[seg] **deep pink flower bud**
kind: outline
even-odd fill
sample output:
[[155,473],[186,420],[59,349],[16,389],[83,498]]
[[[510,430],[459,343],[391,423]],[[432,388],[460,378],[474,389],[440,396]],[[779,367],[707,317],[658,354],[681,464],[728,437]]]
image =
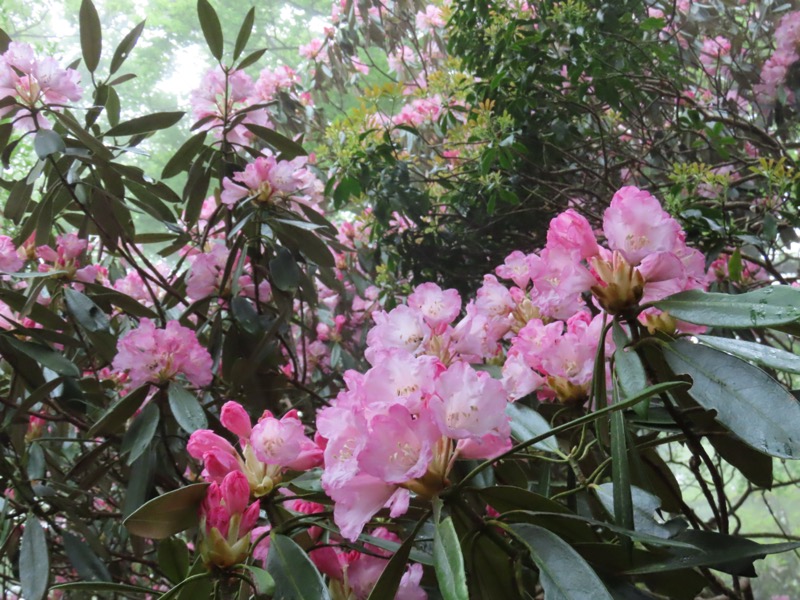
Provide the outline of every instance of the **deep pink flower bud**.
[[212,431],[207,429],[195,431],[191,434],[187,446],[187,450],[191,456],[199,460],[203,459],[205,454],[211,452],[220,452],[229,454],[235,456],[236,452],[233,446],[226,440]]
[[224,404],[221,411],[220,419],[223,425],[230,431],[235,434],[240,438],[249,438],[252,430],[251,420],[245,409],[238,403],[233,401],[229,401]]
[[228,510],[231,514],[239,514],[244,513],[247,508],[250,497],[250,487],[246,476],[241,471],[232,471],[225,476],[222,482],[221,487],[222,495]]

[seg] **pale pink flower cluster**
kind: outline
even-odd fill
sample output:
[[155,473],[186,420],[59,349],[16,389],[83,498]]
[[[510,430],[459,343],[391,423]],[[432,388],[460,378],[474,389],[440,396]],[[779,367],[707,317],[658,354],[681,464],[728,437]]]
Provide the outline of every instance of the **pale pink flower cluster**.
[[797,48],[800,44],[800,11],[793,11],[783,16],[775,31],[776,50],[761,68],[761,82],[754,87],[758,101],[764,104],[772,104],[778,97],[780,90],[786,94],[787,101],[792,102],[794,98],[794,92],[784,85],[790,67],[800,59],[800,52]]
[[423,33],[426,33],[445,26],[446,22],[441,8],[434,5],[427,5],[424,11],[419,11],[416,15],[415,21],[417,30]]
[[[246,123],[270,127],[271,123],[265,110],[246,110],[252,103],[252,97],[255,92],[255,86],[251,77],[246,72],[234,70],[224,71],[219,67],[207,71],[203,77],[200,86],[191,92],[190,99],[194,120],[208,119],[198,130],[213,130],[218,139],[222,137],[224,128],[227,122],[230,128],[224,134],[226,142],[248,146],[254,135],[245,127]],[[231,120],[240,112],[242,116],[234,126],[230,127]]]
[[13,273],[17,272],[22,268],[24,261],[13,241],[9,236],[0,235],[0,272],[9,273]]
[[391,119],[395,125],[406,125],[416,127],[436,121],[442,113],[443,105],[441,96],[437,94],[428,98],[418,98],[403,106],[398,114]]
[[717,36],[713,38],[706,38],[703,40],[702,47],[699,58],[701,63],[709,74],[713,74],[718,73],[722,76],[730,75],[730,71],[727,67],[723,67],[725,57],[729,56],[731,51],[731,42],[726,38],[722,36]]
[[209,384],[213,379],[211,355],[198,341],[194,331],[181,325],[176,321],[169,321],[164,329],[157,328],[149,318],[141,318],[138,327],[129,331],[118,340],[117,353],[112,364],[113,369],[120,371],[129,371],[130,386],[137,387],[145,383],[162,384],[173,380],[179,375],[184,375],[189,382],[199,388]]
[[507,396],[502,384],[485,372],[475,370],[457,353],[457,327],[452,326],[460,311],[461,299],[454,290],[443,290],[433,283],[426,283],[416,289],[406,304],[374,315],[376,325],[368,334],[366,356],[373,366],[364,374],[350,370],[345,373],[346,387],[330,405],[317,414],[317,430],[325,445],[325,464],[321,484],[335,503],[334,518],[344,538],[355,540],[367,522],[384,506],[390,506],[392,516],[399,516],[407,510],[411,492],[428,498],[447,486],[447,477],[455,458],[491,458],[510,447],[510,430],[505,411]]
[[[188,298],[194,301],[200,300],[213,295],[226,296],[230,293],[230,279],[226,288],[222,289],[222,281],[230,256],[230,251],[223,242],[217,241],[211,245],[209,250],[205,252],[198,252],[191,257],[191,263],[186,280],[186,293]],[[250,264],[248,261],[244,266],[245,273],[238,277],[239,294],[246,297],[255,298],[255,286],[251,274]],[[265,278],[259,282],[258,291],[258,301],[267,302],[271,297],[271,285]]]
[[[444,290],[432,282],[417,286],[405,303],[387,312],[374,312],[375,326],[367,333],[366,357],[371,366],[365,373],[346,371],[346,389],[317,414],[317,430],[324,453],[323,487],[334,502],[334,519],[345,539],[355,540],[369,520],[385,506],[393,518],[405,513],[411,493],[427,499],[448,485],[447,476],[457,458],[492,458],[510,446],[509,427],[504,408],[508,402],[536,392],[540,399],[580,405],[588,399],[599,344],[603,343],[606,357],[613,353],[611,338],[600,339],[607,312],[617,315],[682,290],[704,288],[706,276],[702,254],[686,246],[684,231],[650,193],[629,185],[616,192],[603,218],[604,246],[585,218],[570,208],[551,221],[545,248],[539,253],[512,252],[495,273],[514,284],[509,286],[489,274],[461,317],[461,299],[455,290]],[[501,380],[471,365],[504,358]],[[662,317],[651,307],[639,317],[648,326]],[[586,300],[593,295],[596,311],[591,311]]]
[[231,178],[226,177],[223,181],[223,190],[221,196],[222,203],[232,209],[242,200],[248,199],[258,204],[269,205],[282,202],[291,207],[301,204],[317,209],[323,194],[323,185],[313,172],[307,167],[308,157],[300,156],[288,161],[279,161],[270,151],[264,151],[262,156],[257,158]]
[[220,421],[226,429],[238,437],[241,452],[236,450],[226,439],[209,430],[199,430],[192,433],[187,446],[188,454],[204,463],[203,478],[220,483],[230,472],[239,472],[244,476],[254,497],[259,497],[269,494],[281,480],[286,471],[305,471],[319,465],[322,460],[322,451],[315,442],[308,438],[295,410],[289,411],[280,419],[275,418],[269,411],[265,411],[254,427],[248,414],[240,404],[230,401],[223,406]]
[[14,126],[25,131],[32,131],[38,128],[51,129],[53,124],[42,114],[43,107],[56,112],[69,102],[75,102],[81,98],[80,75],[75,69],[62,69],[53,57],[37,58],[32,47],[25,43],[11,42],[6,52],[0,55],[0,101],[11,96],[16,104],[0,107],[0,118],[16,110]]

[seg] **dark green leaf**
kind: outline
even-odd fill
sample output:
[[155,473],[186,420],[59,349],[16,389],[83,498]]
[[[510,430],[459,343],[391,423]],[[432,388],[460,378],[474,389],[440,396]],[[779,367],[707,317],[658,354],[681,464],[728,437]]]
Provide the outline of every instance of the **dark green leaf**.
[[763,545],[738,536],[732,536],[711,532],[688,530],[677,537],[698,546],[703,551],[690,554],[684,553],[643,566],[628,570],[626,574],[641,574],[666,572],[701,566],[711,566],[729,573],[728,567],[733,566],[741,568],[742,565],[749,564],[754,560],[763,558],[770,554],[782,553],[800,547],[800,542],[792,542]]
[[106,132],[105,136],[117,137],[128,136],[147,133],[168,128],[174,125],[183,117],[185,113],[181,111],[173,112],[160,112],[146,115],[123,122],[113,127]]
[[198,508],[205,495],[209,483],[197,483],[168,492],[151,500],[143,505],[122,522],[131,534],[152,539],[163,539],[196,525],[198,521]]
[[38,480],[44,477],[46,466],[44,452],[41,444],[36,443],[29,446],[27,460],[27,472],[29,480]]
[[[435,527],[433,552],[434,560],[434,566],[440,590],[444,600],[468,600],[468,595],[464,565],[464,561],[459,541],[451,518],[447,517],[443,520],[437,522]],[[441,502],[437,498],[434,510],[438,521]]]
[[[656,537],[668,538],[679,532],[657,521],[655,515],[661,504],[658,497],[638,487],[631,487],[632,513],[634,524],[630,529]],[[613,515],[615,511],[615,504],[614,483],[608,482],[594,488],[598,498],[609,513]]]
[[80,33],[80,38],[82,53],[85,65],[88,71],[92,73],[96,70],[101,56],[102,44],[102,40],[100,20],[96,9],[91,0],[82,0],[79,13]]
[[308,154],[301,145],[294,141],[269,128],[253,124],[245,123],[245,127],[261,139],[274,149],[281,153],[281,159],[290,160],[298,156],[304,156]]
[[258,61],[266,52],[267,50],[266,48],[262,48],[251,53],[247,56],[236,66],[237,70],[241,70],[244,69]]
[[195,394],[187,390],[179,383],[174,382],[169,385],[168,395],[169,405],[173,415],[180,427],[190,434],[197,430],[206,428],[208,424],[206,418],[204,411]]
[[223,34],[219,19],[216,12],[208,0],[198,0],[197,8],[200,25],[209,49],[212,55],[219,61],[221,60],[223,51]]
[[11,39],[7,32],[0,28],[0,53],[4,53],[7,51],[8,47],[12,40]]
[[755,291],[742,294],[705,293],[696,289],[679,293],[653,304],[657,307],[668,312],[675,318],[691,323],[713,327],[736,328],[760,328],[791,323],[800,319],[800,289],[784,286],[770,286]]
[[738,247],[731,255],[728,261],[728,272],[730,280],[737,283],[741,281],[743,269],[741,253]]
[[750,446],[769,455],[784,458],[800,458],[800,403],[779,383],[762,370],[742,360],[709,347],[677,339],[664,348],[664,357],[673,373],[689,375],[694,382],[688,393],[700,406],[717,412],[717,420]]
[[37,155],[40,159],[44,159],[54,154],[63,152],[67,149],[64,141],[59,134],[52,130],[44,129],[40,129],[36,134],[34,138],[34,149]]
[[33,185],[24,180],[18,180],[12,187],[8,195],[3,211],[5,218],[12,220],[15,224],[19,224],[31,199]]
[[88,437],[92,437],[102,434],[114,433],[119,430],[130,417],[134,415],[144,401],[148,394],[151,386],[148,383],[135,389],[123,397],[105,411],[100,418],[90,429],[87,434]]
[[[629,342],[627,335],[615,320],[612,329],[612,335],[616,348],[614,355],[615,374],[623,395],[626,398],[632,397],[647,387],[647,379],[645,370],[642,362],[635,350],[624,348]],[[641,410],[643,403],[634,408],[640,416],[646,415],[646,410]]]
[[560,538],[544,528],[527,524],[516,524],[510,528],[528,548],[532,559],[540,570],[540,581],[547,600],[612,600],[611,596],[598,576],[577,552]]
[[[631,489],[631,479],[627,440],[626,422],[623,413],[619,411],[614,413],[610,416],[611,449],[613,492],[613,515],[617,525],[629,530],[634,530],[634,513]],[[613,392],[614,405],[619,402],[618,387],[615,382]]]
[[70,561],[81,578],[85,580],[111,581],[112,578],[106,566],[95,554],[86,542],[68,532],[63,532],[62,534],[64,549]]
[[187,576],[190,566],[190,559],[188,547],[184,541],[175,537],[170,537],[163,540],[158,543],[158,565],[162,572],[174,583],[178,583],[183,580]]
[[50,575],[47,543],[44,531],[38,519],[33,515],[29,515],[26,520],[19,555],[19,575],[23,594],[26,600],[42,600],[45,596]]
[[247,13],[240,27],[235,43],[233,57],[234,62],[237,60],[245,48],[252,32],[255,16],[255,8],[251,7]]
[[245,568],[250,572],[257,594],[261,595],[274,596],[275,583],[268,571],[253,565],[245,565]]
[[[534,410],[528,407],[518,403],[508,403],[506,407],[506,413],[510,419],[510,424],[512,434],[520,443],[548,432],[551,428],[547,420]],[[556,453],[560,452],[557,441],[553,437],[549,437],[533,445],[533,447],[543,451]]]
[[69,288],[64,289],[65,302],[68,310],[77,321],[83,327],[88,331],[95,332],[108,330],[110,321],[106,314],[89,298],[80,292]]
[[80,377],[81,373],[77,366],[71,361],[61,354],[49,347],[38,343],[20,340],[10,335],[5,337],[8,344],[33,359],[41,365],[59,374],[74,377]]
[[124,454],[129,453],[127,462],[130,466],[149,446],[155,434],[160,418],[158,407],[155,403],[149,403],[141,412],[133,422],[123,438],[120,451],[120,454]]
[[298,286],[300,277],[299,268],[296,263],[292,254],[287,248],[279,247],[276,252],[276,256],[269,261],[270,272],[271,278],[276,288],[282,291],[288,292],[292,292],[296,290]]
[[116,48],[111,61],[109,74],[112,75],[120,68],[135,46],[145,26],[144,20],[138,24],[127,34]]
[[270,550],[268,557],[268,570],[275,582],[275,598],[283,598],[289,600],[330,600],[329,592],[319,572],[303,550],[289,537],[275,533],[274,532],[271,536]]
[[162,178],[166,179],[174,176],[185,170],[189,169],[192,160],[197,154],[203,146],[207,133],[203,131],[192,136],[174,153],[162,170]]
[[790,373],[800,374],[800,356],[787,351],[764,344],[714,336],[698,335],[697,337],[701,343],[721,351],[729,353],[762,366]]

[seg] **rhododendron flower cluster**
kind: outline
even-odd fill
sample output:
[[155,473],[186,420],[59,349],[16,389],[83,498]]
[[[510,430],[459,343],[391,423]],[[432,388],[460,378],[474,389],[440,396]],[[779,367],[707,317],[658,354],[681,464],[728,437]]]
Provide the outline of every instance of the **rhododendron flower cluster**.
[[304,471],[319,465],[322,460],[322,451],[315,442],[307,437],[295,410],[289,411],[280,419],[275,418],[269,411],[265,411],[254,427],[248,414],[240,404],[230,401],[223,406],[220,419],[223,425],[239,439],[240,453],[226,439],[209,430],[198,430],[191,434],[187,448],[190,455],[204,463],[203,478],[220,483],[231,471],[244,474],[254,498],[268,495],[282,480],[283,473],[288,470]]
[[212,482],[200,507],[200,542],[198,548],[199,554],[206,565],[221,568],[228,568],[244,561],[249,553],[251,537],[251,532],[256,524],[259,516],[259,501],[248,504],[250,499],[250,489],[246,478],[241,472],[233,471],[225,476],[220,483]]
[[51,129],[53,124],[41,113],[44,106],[49,110],[56,111],[69,102],[75,102],[81,98],[80,75],[75,69],[62,69],[53,57],[37,58],[32,47],[25,43],[11,42],[6,52],[0,55],[0,99],[13,98],[16,104],[0,107],[0,118],[19,108],[13,120],[14,126],[25,131],[32,131],[38,128]]
[[393,516],[404,514],[412,492],[426,498],[435,495],[448,484],[448,474],[455,458],[490,458],[510,447],[510,430],[505,411],[507,396],[502,384],[485,372],[476,370],[462,359],[453,343],[456,330],[451,325],[458,314],[461,302],[457,293],[431,284],[422,285],[409,299],[409,305],[401,305],[387,313],[375,313],[376,326],[368,333],[366,355],[373,367],[363,374],[352,371],[345,372],[346,389],[340,393],[332,404],[318,413],[317,428],[325,447],[325,468],[322,478],[323,488],[335,502],[334,518],[344,538],[354,540],[371,517],[385,505],[389,505]]
[[141,318],[138,328],[129,331],[118,340],[117,351],[112,366],[115,370],[129,372],[129,383],[133,388],[148,382],[158,384],[174,380],[178,375],[184,375],[189,382],[198,387],[208,385],[213,379],[211,355],[198,341],[194,331],[181,325],[176,321],[169,321],[164,329],[157,328],[149,318]]
[[754,86],[759,102],[769,104],[775,101],[781,91],[785,94],[787,101],[791,103],[794,99],[794,92],[785,85],[790,68],[800,60],[800,11],[793,11],[783,16],[775,30],[775,38],[776,48],[774,52],[761,68],[761,81],[758,85]]
[[[367,334],[366,358],[372,366],[365,373],[345,372],[346,387],[330,406],[319,411],[316,424],[326,452],[322,485],[334,502],[334,518],[344,537],[354,541],[370,518],[386,505],[393,517],[405,513],[411,492],[428,499],[446,487],[453,461],[459,458],[492,458],[510,447],[509,426],[505,411],[506,403],[536,392],[540,399],[579,405],[588,400],[599,343],[604,343],[606,357],[614,351],[610,338],[601,339],[607,315],[634,311],[640,302],[651,302],[685,289],[703,288],[706,276],[702,254],[687,247],[680,226],[650,193],[631,186],[618,190],[603,218],[604,248],[586,218],[569,209],[552,220],[544,249],[538,255],[514,251],[495,272],[515,285],[508,287],[489,274],[459,321],[462,302],[457,292],[428,283],[418,286],[403,305],[373,314],[375,325]],[[506,348],[501,381],[471,365],[501,358]],[[652,308],[641,317],[648,325],[659,316]],[[594,297],[595,311],[586,301]]]
[[223,181],[222,202],[231,209],[243,199],[249,199],[258,204],[268,205],[283,201],[290,207],[295,203],[301,203],[315,208],[321,199],[323,187],[320,181],[306,166],[309,158],[301,156],[288,161],[278,161],[274,155],[265,150],[264,156],[259,157],[231,178],[226,177]]

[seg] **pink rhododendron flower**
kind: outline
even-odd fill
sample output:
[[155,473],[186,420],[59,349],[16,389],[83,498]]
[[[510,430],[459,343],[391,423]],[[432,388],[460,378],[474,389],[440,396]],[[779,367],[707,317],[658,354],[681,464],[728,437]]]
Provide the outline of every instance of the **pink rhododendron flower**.
[[455,289],[442,290],[436,283],[427,282],[417,286],[414,291],[408,298],[408,306],[419,311],[428,325],[435,331],[439,330],[444,326],[451,324],[459,314],[461,309],[461,297]]
[[0,235],[0,272],[11,273],[17,272],[22,268],[24,261],[10,237],[4,235]]
[[226,177],[223,181],[222,203],[232,208],[243,199],[249,199],[257,203],[268,205],[281,201],[290,205],[295,202],[315,207],[320,199],[322,184],[306,167],[308,157],[301,156],[288,161],[278,161],[274,155],[267,153],[246,166],[245,170],[235,174],[232,179]]
[[161,384],[175,379],[177,375],[182,374],[195,386],[201,387],[209,384],[213,379],[211,355],[199,343],[193,330],[180,325],[177,321],[169,321],[164,329],[158,329],[149,318],[141,318],[138,328],[129,331],[121,337],[117,345],[117,353],[112,364],[113,368],[120,371],[129,371],[131,387],[137,387],[145,383]]
[[11,41],[6,52],[0,55],[0,100],[10,97],[18,104],[0,107],[0,118],[20,106],[12,122],[14,126],[25,131],[32,131],[38,128],[51,129],[52,125],[40,110],[45,106],[50,110],[59,111],[63,105],[80,100],[82,92],[79,86],[80,75],[75,69],[61,69],[57,61],[50,57],[37,59],[31,45]]

